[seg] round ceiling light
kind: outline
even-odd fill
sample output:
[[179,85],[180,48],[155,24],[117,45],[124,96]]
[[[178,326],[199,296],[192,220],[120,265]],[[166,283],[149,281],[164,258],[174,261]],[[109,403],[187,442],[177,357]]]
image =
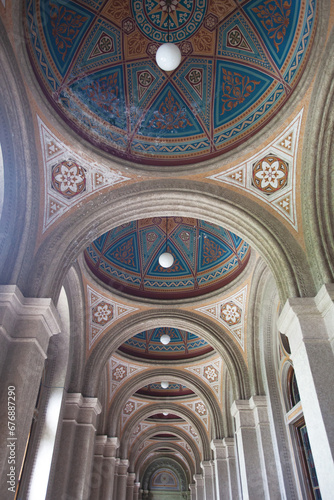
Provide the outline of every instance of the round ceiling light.
[[164,345],[170,344],[169,343],[171,339],[169,335],[167,334],[163,334],[160,338],[161,343]]
[[167,71],[172,71],[178,67],[181,61],[181,52],[178,46],[170,42],[164,44],[159,47],[156,53],[156,60],[157,64],[162,70]]
[[168,416],[170,414],[167,412],[163,412],[164,417],[165,416]]
[[169,383],[167,381],[163,381],[161,382],[161,386],[163,389],[167,389],[169,387]]
[[164,268],[169,268],[173,265],[174,261],[174,258],[172,254],[168,252],[163,252],[159,257],[159,264]]

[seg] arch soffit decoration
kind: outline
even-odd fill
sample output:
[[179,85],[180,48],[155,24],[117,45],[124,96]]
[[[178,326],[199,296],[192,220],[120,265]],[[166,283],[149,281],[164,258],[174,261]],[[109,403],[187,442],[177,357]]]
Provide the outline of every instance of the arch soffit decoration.
[[213,433],[212,438],[222,439],[224,436],[223,422],[220,407],[213,393],[208,392],[208,387],[203,381],[191,373],[187,373],[181,370],[174,368],[165,367],[162,374],[161,368],[145,370],[144,372],[138,374],[127,382],[122,385],[122,391],[116,395],[109,415],[110,428],[108,434],[112,435],[116,435],[118,423],[120,417],[120,413],[130,396],[143,386],[148,384],[157,379],[172,382],[179,383],[180,379],[184,381],[185,385],[199,396],[201,397],[207,408],[210,408],[212,421]]
[[221,326],[216,324],[212,320],[203,317],[196,313],[172,309],[140,312],[127,318],[113,327],[109,334],[105,334],[92,353],[87,363],[85,373],[83,391],[87,396],[94,396],[97,388],[99,375],[113,353],[124,341],[146,329],[153,329],[157,327],[176,327],[192,333],[204,339],[220,354],[227,365],[232,379],[235,398],[247,397],[249,393],[248,371],[245,361],[238,347],[229,335],[225,335]]
[[[134,466],[132,467],[131,456],[130,461],[129,472],[135,472],[138,481],[142,474],[142,470],[147,466],[147,464],[157,459],[151,455],[153,453],[161,447],[161,443],[154,443],[145,449],[143,453],[136,457],[133,457]],[[187,466],[186,472],[189,476],[188,480],[190,480],[196,472],[194,464],[187,451],[176,443],[164,443],[164,448],[172,451],[166,453],[164,456],[171,456],[175,460],[182,466],[184,466],[184,462],[177,456],[171,454],[174,452],[178,452],[184,459]],[[198,464],[198,471],[201,465]]]
[[167,401],[166,404],[160,401],[160,402],[149,406],[149,407],[146,406],[137,411],[127,422],[123,430],[120,448],[120,458],[127,458],[128,453],[129,441],[132,430],[143,420],[151,415],[164,410],[169,410],[170,412],[183,418],[192,425],[199,435],[202,444],[203,454],[206,456],[210,456],[210,443],[205,429],[200,419],[189,409],[183,406],[173,403]]
[[[142,218],[160,216],[185,216],[194,217],[226,228],[239,235],[260,253],[269,266],[275,278],[283,303],[288,296],[304,296],[314,293],[314,285],[308,268],[305,254],[299,244],[290,232],[278,219],[252,200],[245,198],[242,194],[234,192],[224,186],[209,185],[201,182],[165,179],[163,182],[154,180],[141,183],[140,194],[136,184],[122,187],[111,193],[101,193],[98,198],[87,203],[61,222],[52,231],[40,247],[33,261],[29,278],[29,294],[33,296],[53,296],[58,294],[65,274],[88,244],[106,231],[125,223]],[[157,206],[155,201],[158,195],[161,204]],[[43,271],[48,270],[47,277]]]
[[[172,434],[184,440],[190,447],[194,455],[195,459],[195,463],[196,469],[201,471],[200,464],[202,460],[207,460],[206,458],[202,458],[199,450],[193,439],[184,431],[168,425],[159,427],[159,433],[167,433]],[[130,458],[132,458],[134,464],[134,460],[138,455],[138,450],[143,442],[149,439],[157,433],[157,428],[149,428],[140,435],[135,444],[131,450],[130,454]]]

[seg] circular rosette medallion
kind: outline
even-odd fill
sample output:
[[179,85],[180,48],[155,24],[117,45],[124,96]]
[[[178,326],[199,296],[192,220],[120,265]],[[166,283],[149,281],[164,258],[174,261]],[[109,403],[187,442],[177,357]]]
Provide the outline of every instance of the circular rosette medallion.
[[[165,0],[132,0],[132,10],[138,27],[147,38],[159,43],[163,43],[168,41],[174,43],[183,41],[193,35],[199,28],[203,20],[207,6],[206,0],[171,0],[170,8]],[[169,22],[169,41],[168,39],[168,11],[170,11]]]
[[269,155],[255,163],[253,170],[253,183],[258,189],[267,194],[273,193],[284,187],[286,185],[288,177],[288,164],[283,160],[273,155]]
[[52,170],[52,187],[59,193],[65,197],[69,199],[79,194],[85,190],[86,184],[86,179],[85,170],[79,165],[73,161],[69,160],[60,163],[54,166]]

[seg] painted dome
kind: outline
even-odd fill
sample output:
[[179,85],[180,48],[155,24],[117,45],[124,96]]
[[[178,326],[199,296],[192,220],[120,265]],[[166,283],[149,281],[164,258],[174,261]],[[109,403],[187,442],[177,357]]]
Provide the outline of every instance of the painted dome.
[[162,398],[181,397],[190,396],[194,396],[194,392],[192,390],[181,384],[173,383],[169,383],[168,388],[162,388],[160,382],[156,382],[145,386],[138,390],[135,394],[138,395],[151,397]]
[[[130,338],[119,347],[120,352],[139,358],[155,361],[169,360],[190,359],[213,352],[213,348],[204,340],[193,334],[185,331],[174,328],[156,328],[156,329],[145,331]],[[160,339],[163,334],[169,335],[170,339],[169,344],[165,345],[161,343]]]
[[[235,279],[245,267],[250,255],[250,246],[235,234],[221,227],[197,219],[177,217],[163,218],[157,217],[130,222],[120,226],[104,234],[87,247],[84,254],[87,265],[94,275],[107,285],[126,293],[137,296],[158,299],[177,299],[198,296],[220,288]],[[169,268],[163,268],[159,263],[159,256],[166,250],[174,256],[174,264]]]
[[28,54],[37,79],[50,102],[62,118],[79,134],[99,148],[137,164],[174,165],[193,163],[217,156],[243,142],[266,124],[286,102],[296,85],[304,69],[314,32],[316,0],[174,0],[170,21],[170,40],[178,45],[182,54],[181,65],[173,72],[167,73],[159,69],[155,61],[155,54],[160,44],[166,42],[168,25],[165,0],[65,0],[25,0],[25,26]]

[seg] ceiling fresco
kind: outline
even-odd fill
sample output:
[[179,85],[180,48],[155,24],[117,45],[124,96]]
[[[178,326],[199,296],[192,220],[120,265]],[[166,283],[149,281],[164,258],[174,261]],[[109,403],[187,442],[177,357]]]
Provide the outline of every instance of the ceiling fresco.
[[[235,234],[221,227],[191,218],[174,217],[166,218],[156,217],[131,222],[115,228],[95,240],[85,251],[85,260],[90,270],[104,283],[125,293],[142,297],[165,299],[174,299],[198,296],[222,287],[236,278],[245,267],[250,257],[250,246]],[[169,268],[163,268],[159,263],[159,256],[167,249],[174,257],[174,264]]]
[[194,392],[192,390],[181,384],[173,383],[169,383],[168,388],[162,388],[160,381],[155,383],[152,383],[141,388],[134,395],[139,395],[151,397],[164,398],[194,396]]
[[[174,328],[162,328],[164,327],[142,332],[129,339],[118,348],[123,353],[143,359],[158,361],[167,360],[190,359],[210,353],[214,350],[206,341],[191,333]],[[170,335],[170,343],[166,345],[161,344],[160,338],[164,334]]]
[[25,0],[25,21],[26,41],[29,57],[36,76],[49,101],[62,118],[79,134],[99,148],[137,164],[178,165],[199,162],[216,156],[237,146],[265,125],[285,103],[293,91],[305,66],[314,31],[316,0],[220,0],[209,2],[205,0],[174,0],[170,21],[170,40],[178,44],[182,54],[181,64],[175,71],[167,73],[159,69],[155,61],[155,53],[160,44],[167,40],[166,0],[126,0],[122,1],[104,0]]

